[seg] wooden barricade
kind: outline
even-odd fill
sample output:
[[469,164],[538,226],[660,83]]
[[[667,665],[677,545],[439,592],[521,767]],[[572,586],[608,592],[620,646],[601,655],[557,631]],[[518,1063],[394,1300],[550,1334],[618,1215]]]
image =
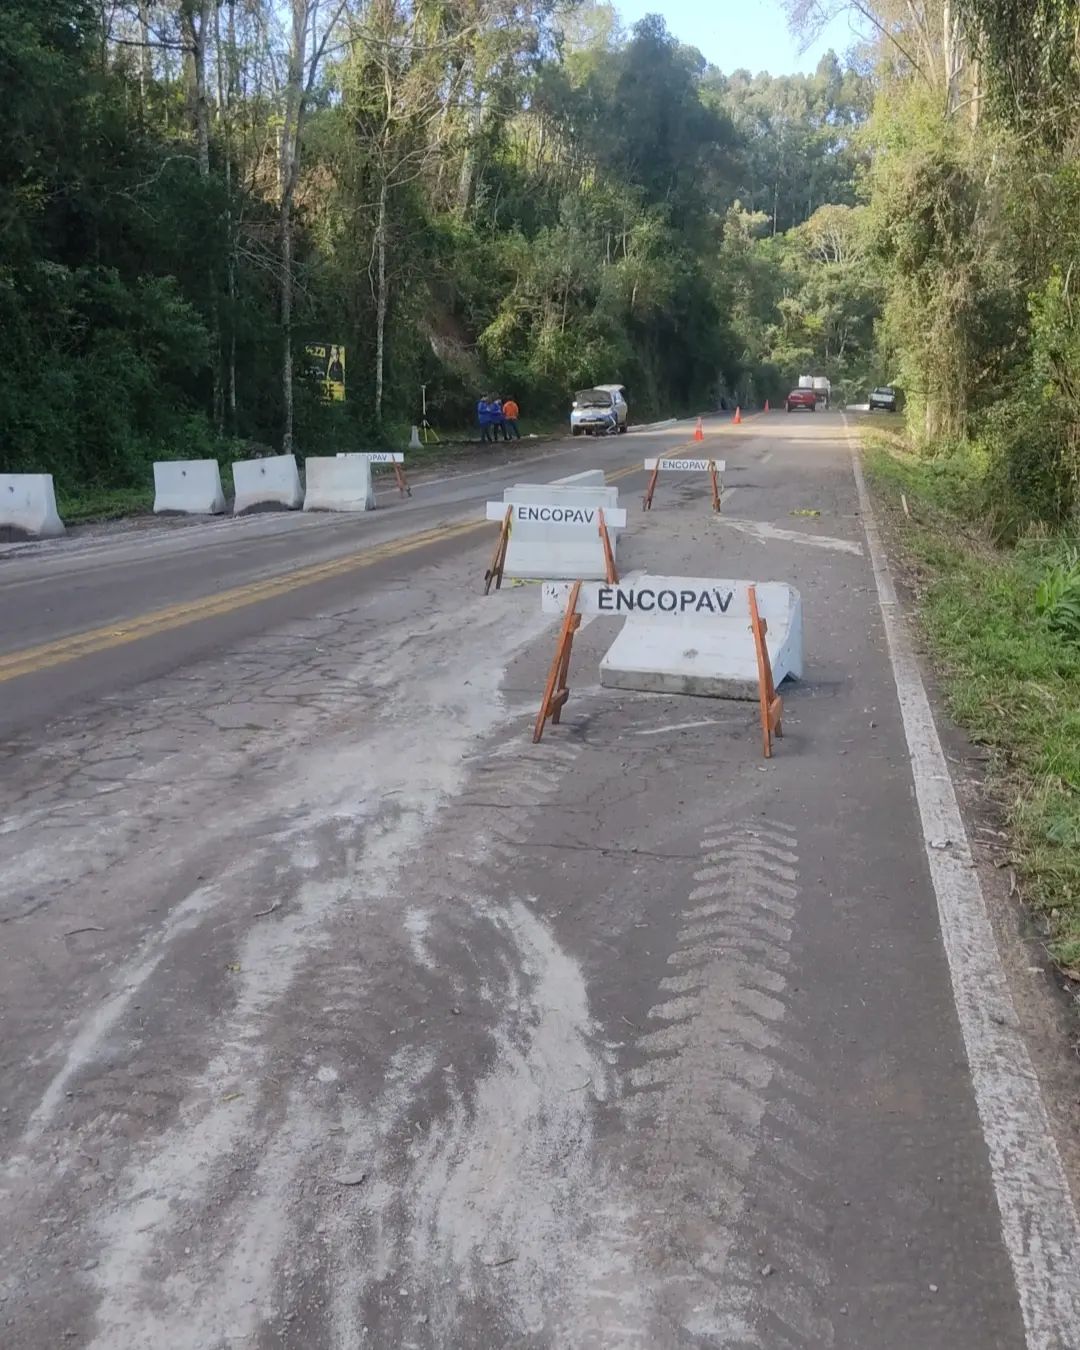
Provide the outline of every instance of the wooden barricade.
[[598,508],[598,527],[604,556],[606,572],[606,579],[609,584],[615,584],[620,580],[616,568],[610,536],[606,524],[603,508]]
[[722,495],[722,485],[719,475],[726,467],[726,461],[713,459],[682,458],[674,455],[663,455],[654,460],[649,480],[643,497],[642,508],[650,511],[661,467],[669,470],[704,471],[709,475],[711,490],[712,507],[715,513],[721,511]]
[[771,663],[766,643],[767,623],[759,614],[755,587],[751,585],[748,593],[751,624],[757,660],[759,687],[759,695],[763,741],[763,753],[765,758],[772,758],[772,736],[782,737],[783,700],[777,695],[774,685]]
[[498,591],[501,587],[511,527],[512,505],[507,505],[495,550],[489,567],[485,573],[485,595],[489,594],[493,580]]
[[556,724],[560,722],[562,709],[569,697],[568,676],[574,635],[580,627],[582,616],[576,610],[582,583],[577,580],[571,589],[554,656],[545,687],[543,698],[534,726],[533,743],[541,740],[546,723],[549,719]]

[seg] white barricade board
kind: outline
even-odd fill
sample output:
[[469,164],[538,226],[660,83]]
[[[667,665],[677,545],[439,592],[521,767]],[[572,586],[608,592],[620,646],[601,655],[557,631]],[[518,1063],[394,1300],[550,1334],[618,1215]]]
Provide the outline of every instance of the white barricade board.
[[235,492],[233,507],[234,516],[264,508],[280,507],[287,509],[299,509],[303,498],[296,459],[292,454],[235,462],[232,466]]
[[[755,585],[759,612],[767,626],[766,641],[776,687],[787,677],[802,677],[802,609],[800,592],[786,583],[661,576],[643,576],[614,585],[591,582],[581,587],[577,609],[584,615],[625,618],[625,624],[600,665],[601,684],[606,687],[740,699],[758,698],[758,671],[749,613],[748,587]],[[563,613],[572,585],[564,582],[544,585],[541,602],[545,612]]]
[[653,458],[644,460],[643,464],[644,470],[651,471],[658,469],[662,472],[668,471],[681,472],[709,472],[712,467],[719,473],[723,473],[726,469],[726,461],[717,459],[679,458]]
[[332,457],[308,457],[305,461],[305,489],[304,510],[359,512],[375,509],[375,498],[372,483],[371,464],[369,458],[362,454],[345,454]]
[[580,529],[584,527],[597,531],[599,527],[599,514],[602,509],[605,523],[609,530],[624,528],[627,520],[626,510],[618,507],[588,506],[575,506],[557,502],[551,503],[504,501],[486,503],[486,518],[490,521],[504,521],[507,508],[511,509],[511,529],[527,525],[546,525],[559,526],[566,530]]
[[543,580],[605,578],[607,571],[599,529],[599,511],[602,507],[614,557],[618,531],[626,527],[626,511],[618,506],[617,487],[520,484],[505,490],[503,503],[487,503],[487,519],[503,520],[507,506],[512,510],[510,534],[504,570],[506,577]]
[[211,459],[185,461],[181,460],[156,462],[153,466],[155,492],[154,513],[220,514],[226,511],[226,503],[222,486],[218,461]]
[[52,474],[0,474],[0,537],[7,535],[19,538],[42,538],[57,537],[66,532],[57,510]]

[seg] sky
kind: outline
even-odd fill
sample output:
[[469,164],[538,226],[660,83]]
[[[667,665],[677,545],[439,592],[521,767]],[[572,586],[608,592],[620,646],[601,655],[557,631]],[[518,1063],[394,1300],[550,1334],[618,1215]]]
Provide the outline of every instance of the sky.
[[739,68],[781,74],[813,71],[820,57],[832,47],[841,58],[857,39],[847,15],[835,18],[820,40],[802,54],[798,40],[788,32],[785,12],[779,0],[614,0],[624,25],[628,29],[647,13],[661,13],[674,36],[684,43],[698,48],[707,59],[725,73]]

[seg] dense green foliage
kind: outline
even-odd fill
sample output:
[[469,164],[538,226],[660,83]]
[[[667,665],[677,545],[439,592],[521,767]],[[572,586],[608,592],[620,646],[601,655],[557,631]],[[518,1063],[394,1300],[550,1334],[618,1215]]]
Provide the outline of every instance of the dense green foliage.
[[[711,406],[723,394],[775,398],[806,367],[860,387],[871,367],[877,291],[871,282],[857,182],[866,158],[856,141],[870,104],[871,81],[827,57],[812,77],[720,74],[651,17],[624,35],[610,6],[588,3],[555,13],[548,0],[321,0],[131,0],[105,8],[84,0],[6,0],[0,21],[0,465],[54,471],[62,490],[145,487],[150,458],[229,451],[236,442],[316,450],[399,436],[418,416],[422,382],[433,421],[445,430],[468,425],[477,394],[490,387],[518,396],[527,420],[562,417],[575,387],[618,379],[629,385],[633,416]],[[347,401],[328,405],[306,368],[303,346],[319,340],[347,348]]]
[[964,476],[944,469],[940,458],[908,454],[878,436],[867,460],[873,484],[894,518],[909,563],[908,578],[918,594],[917,617],[938,660],[939,671],[950,712],[975,740],[990,748],[992,797],[1003,804],[1012,830],[1007,854],[1055,958],[1080,975],[1080,585],[1075,553],[1059,542],[1032,539],[1008,550],[989,549],[978,528],[956,513],[970,483]]
[[[884,305],[877,340],[882,366],[907,389],[908,427],[926,455],[965,459],[978,487],[978,512],[999,540],[1013,541],[1032,529],[1075,529],[1080,504],[1080,316],[1074,299],[1080,258],[1080,9],[1074,0],[929,0],[915,6],[893,0],[837,0],[823,12],[847,9],[874,17],[867,54],[874,64],[875,95],[870,122],[860,141],[871,153],[865,184],[867,236]],[[786,0],[793,16],[811,24],[824,8],[807,0]]]

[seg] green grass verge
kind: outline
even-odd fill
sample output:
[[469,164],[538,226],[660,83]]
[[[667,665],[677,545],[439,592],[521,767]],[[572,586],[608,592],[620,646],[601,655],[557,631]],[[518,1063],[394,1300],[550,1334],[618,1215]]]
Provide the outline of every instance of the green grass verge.
[[[875,495],[890,516],[918,595],[917,616],[940,674],[950,714],[976,740],[995,749],[991,772],[1007,806],[1013,853],[1025,900],[1045,921],[1050,954],[1071,971],[1080,967],[1080,646],[1055,633],[1037,616],[1033,596],[1053,545],[1033,541],[1007,552],[995,549],[965,515],[954,471],[904,451],[895,438],[864,434],[867,473]],[[902,511],[902,495],[907,501],[910,517]]]
[[152,484],[145,488],[129,489],[103,489],[87,488],[68,494],[58,491],[57,496],[58,511],[65,524],[69,525],[98,520],[107,520],[148,513],[152,510],[154,496]]

